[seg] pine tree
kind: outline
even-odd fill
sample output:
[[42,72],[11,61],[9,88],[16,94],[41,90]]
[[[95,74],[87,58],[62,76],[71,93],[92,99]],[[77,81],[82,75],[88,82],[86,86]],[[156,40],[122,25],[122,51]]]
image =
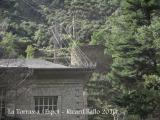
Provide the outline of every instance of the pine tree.
[[83,43],[87,43],[91,41],[91,36],[95,30],[96,31],[98,29],[103,28],[107,19],[107,17],[111,15],[117,8],[110,0],[106,1],[107,0],[91,0],[93,1],[87,0],[83,0],[85,1],[75,1],[71,3],[71,8],[69,10],[69,15],[70,13],[73,17],[74,15],[75,23],[75,33],[77,37],[77,39]]
[[114,16],[108,21],[110,29],[110,35],[108,35],[108,39],[106,42],[107,50],[112,54],[113,62],[112,66],[112,70],[109,76],[116,84],[120,84],[125,85],[129,87],[131,87],[127,85],[132,85],[136,83],[136,82],[143,81],[143,75],[146,74],[157,74],[157,67],[156,54],[157,50],[155,45],[154,42],[154,38],[149,40],[145,39],[141,40],[141,35],[143,35],[143,33],[139,33],[142,28],[142,27],[149,26],[151,23],[153,18],[158,12],[158,7],[154,4],[153,0],[137,0],[133,1],[129,0],[123,0],[120,8]]
[[[111,73],[107,76],[112,80],[114,84],[120,87],[125,86],[126,90],[124,96],[116,98],[116,104],[127,109],[129,114],[135,114],[139,115],[142,119],[146,119],[150,114],[154,116],[157,110],[159,110],[159,105],[158,101],[160,92],[159,89],[159,78],[157,79],[158,85],[154,84],[151,78],[149,76],[149,83],[154,85],[159,90],[153,88],[153,89],[148,88],[146,84],[146,80],[144,76],[154,75],[159,77],[159,47],[159,43],[160,33],[159,28],[160,30],[160,25],[158,21],[160,20],[160,7],[156,4],[155,4],[154,0],[134,0],[136,1],[128,0],[123,0],[120,8],[118,12],[117,10],[115,14],[108,22],[110,35],[109,33],[108,38],[106,41],[107,50],[112,54],[113,61]],[[150,95],[156,95],[153,97]],[[157,116],[154,118],[158,118]]]
[[90,120],[113,120],[113,115],[109,114],[105,115],[107,114],[102,114],[103,111],[109,109],[115,109],[115,107],[112,102],[113,98],[119,95],[121,92],[116,89],[112,86],[111,81],[108,80],[105,75],[95,73],[89,82],[87,86],[87,91],[88,95],[87,100],[88,106],[87,106],[90,110],[95,109],[100,110],[101,112],[101,113],[97,115],[98,114],[89,115],[88,118]]

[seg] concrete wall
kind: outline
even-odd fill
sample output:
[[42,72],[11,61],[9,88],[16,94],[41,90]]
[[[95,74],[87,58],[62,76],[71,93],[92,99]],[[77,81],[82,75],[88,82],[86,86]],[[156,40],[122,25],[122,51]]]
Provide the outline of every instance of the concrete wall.
[[[84,117],[84,115],[72,115],[66,114],[66,110],[69,109],[73,109],[75,110],[84,108],[83,91],[83,84],[81,79],[71,80],[73,82],[70,82],[70,80],[66,80],[58,79],[60,80],[55,80],[52,83],[51,80],[42,80],[32,85],[30,90],[25,92],[25,93],[16,99],[16,109],[27,110],[35,110],[35,102],[34,97],[37,96],[58,96],[58,110],[60,110],[60,111],[60,114],[56,115],[23,115],[25,114],[21,115],[18,114],[17,116],[23,118],[23,120],[85,120]],[[7,107],[7,111],[5,112],[8,112],[8,109],[14,110],[15,108],[15,100],[12,100],[12,103],[8,103],[6,107]],[[11,116],[15,116],[10,114],[9,114]],[[59,82],[54,82],[56,81],[58,81]],[[63,113],[61,113],[61,112],[65,112]]]

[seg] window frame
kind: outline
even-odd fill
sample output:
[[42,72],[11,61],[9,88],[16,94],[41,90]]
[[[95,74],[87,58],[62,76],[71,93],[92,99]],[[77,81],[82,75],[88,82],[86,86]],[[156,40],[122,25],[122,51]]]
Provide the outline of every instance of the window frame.
[[58,96],[38,96],[34,97],[34,99],[35,105],[34,103],[35,107],[35,111],[39,112],[38,111],[40,112],[38,113],[42,113],[47,109],[48,110],[52,110],[56,111],[58,108],[57,109],[58,105]]

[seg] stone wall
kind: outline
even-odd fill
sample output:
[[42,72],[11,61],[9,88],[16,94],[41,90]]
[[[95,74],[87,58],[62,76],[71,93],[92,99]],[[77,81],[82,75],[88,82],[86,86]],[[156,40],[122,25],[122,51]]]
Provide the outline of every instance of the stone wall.
[[[45,80],[35,84],[33,84],[30,90],[25,92],[22,96],[18,97],[17,97],[16,101],[13,99],[11,104],[10,102],[7,106],[7,110],[9,109],[14,110],[15,108],[16,107],[16,109],[27,110],[35,110],[35,102],[34,98],[38,96],[42,96],[40,97],[47,96],[58,96],[58,110],[60,110],[60,114],[56,115],[19,115],[19,114],[16,116],[23,118],[23,120],[84,120],[84,115],[72,115],[66,114],[66,110],[68,109],[79,110],[84,108],[83,91],[83,81],[80,79],[75,80],[75,83],[73,79],[72,78],[72,83],[68,82],[71,80],[65,80],[60,79],[56,81],[60,81],[57,83],[50,83],[49,81]],[[9,116],[15,116],[13,115],[9,114],[11,115]],[[16,102],[16,106],[15,105],[15,101]],[[65,83],[63,82],[65,81]],[[45,82],[46,81],[48,82]],[[62,113],[63,112],[65,113]]]
[[[110,65],[111,67],[112,60],[111,56],[108,54],[106,54],[104,53],[105,47],[96,45],[92,46],[81,46],[80,48],[81,50],[89,59],[94,65],[96,62],[96,67],[95,72],[101,73],[105,73],[110,71],[111,70]],[[71,65],[76,66],[83,67],[84,65],[82,64],[86,64],[86,60],[83,58],[83,54],[80,52],[78,48],[76,48],[72,50],[71,55]]]

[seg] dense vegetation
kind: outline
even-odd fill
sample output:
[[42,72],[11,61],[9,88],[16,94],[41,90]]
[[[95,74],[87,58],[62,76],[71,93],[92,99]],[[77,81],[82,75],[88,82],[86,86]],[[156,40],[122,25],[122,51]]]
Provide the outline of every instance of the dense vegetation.
[[[48,58],[53,56],[53,45],[55,45],[57,39],[62,43],[61,47],[66,50],[73,46],[72,39],[79,45],[89,44],[90,45],[101,45],[106,46],[105,52],[109,53],[112,57],[113,61],[112,66],[112,70],[106,75],[101,75],[94,74],[94,75],[88,86],[89,101],[88,102],[90,108],[104,109],[107,108],[117,108],[127,110],[129,115],[135,115],[142,119],[145,119],[150,116],[154,119],[160,118],[160,74],[159,72],[160,68],[159,64],[160,60],[160,3],[155,0],[81,0],[83,1],[77,0],[0,0],[0,58],[32,58],[36,57],[40,58],[43,57]],[[112,119],[103,115],[88,116],[90,120],[101,120]],[[62,57],[65,57],[61,54]]]
[[159,101],[160,97],[159,58],[160,52],[159,54],[160,28],[160,4],[153,0],[123,0],[120,5],[116,12],[107,20],[107,29],[100,29],[99,32],[94,33],[93,38],[91,44],[102,44],[106,46],[106,52],[108,52],[112,55],[113,61],[112,68],[111,72],[107,75],[108,79],[112,81],[112,85],[116,86],[123,91],[122,96],[115,99],[115,103],[119,106],[125,108],[129,114],[139,115],[141,119],[146,119],[150,114],[154,118],[160,118],[160,103]]
[[[56,39],[52,32],[56,33],[56,37],[62,41],[68,41],[67,47],[72,44],[71,39],[74,39],[78,43],[87,44],[91,41],[91,37],[94,31],[101,28],[104,28],[105,22],[110,15],[114,12],[118,4],[110,1],[100,0],[93,0],[91,1],[87,0],[83,1],[79,1],[73,0],[74,1],[66,0],[1,0],[0,3],[1,8],[0,10],[1,16],[0,35],[1,47],[5,52],[3,57],[8,57],[12,58],[21,56],[26,57],[25,51],[28,45],[32,45],[34,47],[38,50],[43,49],[43,50],[47,49],[52,50],[53,43]],[[61,38],[58,37],[61,36]]]

